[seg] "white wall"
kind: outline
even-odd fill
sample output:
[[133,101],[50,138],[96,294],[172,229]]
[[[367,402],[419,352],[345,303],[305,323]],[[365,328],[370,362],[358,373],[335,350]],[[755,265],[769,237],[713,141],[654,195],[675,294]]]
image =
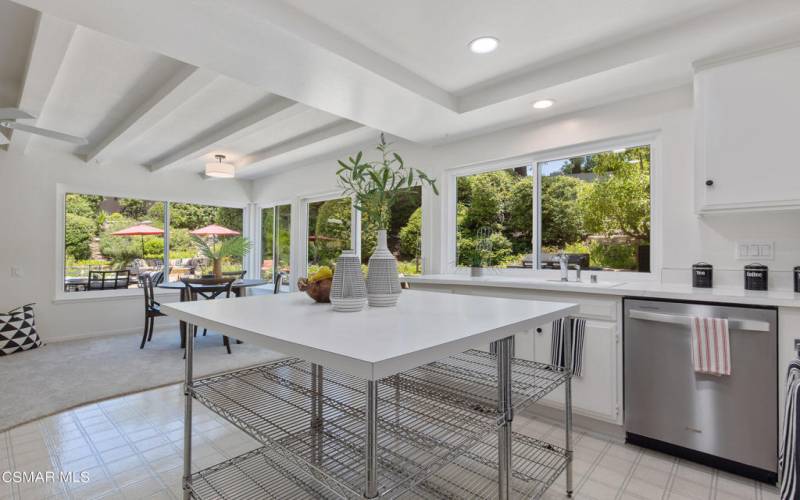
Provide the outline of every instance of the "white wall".
[[[658,137],[654,159],[654,195],[661,220],[654,224],[660,234],[654,234],[655,252],[661,257],[663,271],[655,276],[666,281],[679,280],[688,284],[690,265],[701,260],[711,262],[720,272],[714,275],[723,283],[740,284],[743,262],[734,259],[734,241],[741,239],[763,239],[775,242],[775,260],[764,263],[770,266],[773,287],[790,288],[790,269],[800,263],[800,219],[793,213],[758,213],[699,217],[694,213],[693,194],[693,133],[692,92],[689,86],[660,93],[612,104],[542,122],[524,125],[436,147],[423,147],[401,140],[395,146],[407,162],[441,178],[445,170],[587,143],[652,132]],[[290,192],[296,201],[305,196],[335,189],[336,159],[347,155],[343,152],[337,156],[326,158],[255,181],[253,187],[253,202],[268,203],[277,200],[286,201]],[[446,269],[442,215],[445,192],[436,199],[428,192],[424,197],[424,255],[427,272],[440,272]]]
[[[57,208],[56,186],[60,183],[78,189],[88,189],[101,194],[105,193],[158,200],[168,200],[240,206],[248,201],[250,184],[238,181],[205,181],[198,176],[179,171],[154,174],[139,166],[87,164],[73,156],[55,152],[36,152],[23,156],[0,151],[0,312],[22,304],[35,302],[39,332],[46,341],[138,330],[143,326],[143,296],[121,298],[54,302],[55,281],[58,274],[55,248],[63,243],[56,240]],[[22,278],[11,278],[11,266],[20,267],[24,274]]]

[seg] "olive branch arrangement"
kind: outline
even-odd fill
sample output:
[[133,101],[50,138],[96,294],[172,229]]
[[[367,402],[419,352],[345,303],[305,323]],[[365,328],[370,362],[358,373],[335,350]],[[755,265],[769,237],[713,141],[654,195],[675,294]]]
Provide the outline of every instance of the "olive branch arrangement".
[[341,160],[337,161],[340,167],[337,172],[339,186],[343,188],[343,195],[354,197],[354,207],[375,223],[378,229],[388,229],[390,221],[390,207],[400,191],[418,185],[428,185],[438,195],[436,180],[430,177],[422,170],[406,166],[401,156],[390,148],[391,144],[386,141],[385,135],[381,133],[379,142],[375,149],[381,153],[381,159],[377,161],[365,161],[363,152],[359,151],[354,157],[349,157],[346,162]]

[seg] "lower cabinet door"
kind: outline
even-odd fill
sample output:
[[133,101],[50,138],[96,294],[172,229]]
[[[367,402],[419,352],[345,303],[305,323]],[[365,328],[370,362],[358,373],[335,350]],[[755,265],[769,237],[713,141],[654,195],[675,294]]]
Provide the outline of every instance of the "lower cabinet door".
[[[617,365],[618,356],[617,327],[615,323],[599,321],[587,321],[585,333],[581,377],[574,376],[572,380],[573,412],[614,423],[619,423],[619,395]],[[551,324],[540,327],[534,334],[534,361],[550,364],[551,346]],[[562,386],[542,400],[543,404],[563,408],[564,394]]]

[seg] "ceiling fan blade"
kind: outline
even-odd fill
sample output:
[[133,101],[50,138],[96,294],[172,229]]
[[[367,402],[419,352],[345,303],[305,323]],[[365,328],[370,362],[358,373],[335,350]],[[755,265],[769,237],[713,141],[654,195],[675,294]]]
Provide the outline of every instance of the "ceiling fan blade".
[[16,108],[0,108],[0,120],[31,119],[35,117],[23,111]]
[[19,130],[54,139],[79,145],[84,145],[88,144],[88,140],[85,138],[75,136],[37,127],[29,125],[13,122],[6,122],[2,125],[8,128]]

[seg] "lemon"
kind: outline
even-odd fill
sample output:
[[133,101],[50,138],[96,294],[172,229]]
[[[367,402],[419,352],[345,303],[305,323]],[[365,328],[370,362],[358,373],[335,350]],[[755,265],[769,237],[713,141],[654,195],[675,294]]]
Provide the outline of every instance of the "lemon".
[[322,266],[308,281],[314,282],[332,278],[333,274],[331,269],[327,266]]

